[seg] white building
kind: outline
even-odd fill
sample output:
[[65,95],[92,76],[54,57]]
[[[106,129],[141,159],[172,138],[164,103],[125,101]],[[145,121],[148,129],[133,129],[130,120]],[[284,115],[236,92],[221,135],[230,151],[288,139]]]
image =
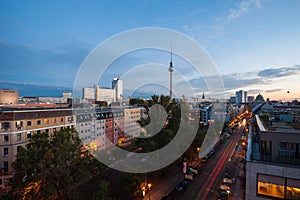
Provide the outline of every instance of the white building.
[[96,92],[96,101],[105,101],[109,104],[116,101],[116,93],[114,89],[104,88],[100,88],[99,85],[97,85],[95,90]]
[[112,81],[112,89],[114,89],[116,93],[116,100],[120,100],[123,99],[123,80],[119,78],[114,78]]
[[125,120],[124,118],[125,134],[124,138],[126,143],[128,141],[135,137],[139,136],[139,135],[141,131],[141,127],[139,123],[138,124],[138,120],[140,120],[142,116],[142,112],[144,111],[144,108],[125,108],[124,110],[124,114]]
[[91,87],[84,87],[83,89],[82,98],[85,99],[95,99],[95,88]]

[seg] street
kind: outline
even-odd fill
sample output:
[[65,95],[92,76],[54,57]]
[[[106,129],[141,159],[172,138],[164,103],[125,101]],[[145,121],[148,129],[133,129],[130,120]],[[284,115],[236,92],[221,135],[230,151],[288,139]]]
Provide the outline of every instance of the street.
[[[206,163],[199,163],[196,167],[199,172],[185,190],[178,192],[174,189],[177,184],[183,179],[183,174],[179,171],[171,177],[162,182],[154,188],[151,192],[151,199],[158,200],[167,194],[172,193],[175,199],[199,199],[203,200],[208,199],[217,199],[218,195],[218,190],[222,182],[223,178],[226,172],[231,179],[237,175],[237,171],[239,171],[239,150],[242,148],[239,144],[240,136],[244,129],[246,124],[246,119],[233,131],[233,134],[222,143],[219,143],[215,148],[215,153],[210,157]],[[243,199],[242,195],[238,192],[232,191],[232,194],[229,199],[234,199]],[[239,179],[237,184],[232,186],[232,188],[240,189],[240,181]]]

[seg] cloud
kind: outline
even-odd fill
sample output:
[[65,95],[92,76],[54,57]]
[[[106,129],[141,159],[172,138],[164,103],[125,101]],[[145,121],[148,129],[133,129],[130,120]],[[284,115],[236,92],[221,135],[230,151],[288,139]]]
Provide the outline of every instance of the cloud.
[[238,89],[239,88],[248,86],[258,84],[265,84],[267,83],[263,80],[257,77],[251,78],[245,78],[248,76],[240,76],[243,78],[238,78],[237,79],[236,74],[231,74],[229,75],[224,75],[222,76],[223,80],[226,90]]
[[260,89],[251,89],[247,90],[248,95],[258,95],[256,94],[261,93],[262,90]]
[[242,0],[237,7],[230,10],[230,12],[227,18],[228,21],[238,18],[244,15],[248,12],[250,8],[254,6],[254,7],[261,8],[262,6],[262,0]]
[[289,76],[295,74],[299,74],[300,70],[300,65],[293,65],[295,66],[287,67],[275,68],[271,68],[259,71],[257,75],[261,77],[269,78],[273,78],[284,77]]
[[270,93],[282,91],[284,89],[272,89],[268,90],[265,90],[266,93]]

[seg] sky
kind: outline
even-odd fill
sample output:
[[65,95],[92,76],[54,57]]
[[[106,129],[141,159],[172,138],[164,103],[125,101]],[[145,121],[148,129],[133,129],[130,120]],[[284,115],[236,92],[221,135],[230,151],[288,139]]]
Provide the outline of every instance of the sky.
[[[141,1],[137,0],[125,1],[36,1],[27,1],[1,0],[0,5],[0,87],[27,89],[19,93],[23,95],[43,95],[52,94],[50,90],[60,92],[72,88],[78,71],[84,60],[97,45],[114,35],[131,29],[147,27],[160,27],[174,30],[187,35],[197,42],[207,53],[213,62],[224,83],[226,97],[234,95],[236,91],[242,89],[248,91],[248,95],[256,96],[259,92],[266,98],[281,100],[300,99],[300,86],[299,82],[300,74],[300,25],[300,1],[294,0],[287,1],[269,0],[248,0],[234,1],[230,0],[208,1],[169,1],[149,0]],[[118,76],[130,81],[133,78],[143,80],[162,79],[168,81],[169,52],[143,50],[139,52],[132,52],[115,61],[103,76],[99,78],[99,85],[105,87],[111,87],[111,78]],[[174,55],[173,63],[177,76],[174,72],[174,87],[178,88],[178,97],[185,93],[181,78],[176,79],[184,73],[184,80],[196,91],[196,95],[209,92],[202,77],[189,70],[188,64],[178,56]],[[158,70],[153,70],[158,74],[147,73],[143,70],[136,70],[131,77],[127,75],[136,66],[154,62],[166,67],[165,73]],[[128,91],[146,86],[128,84]],[[159,91],[152,84],[151,90]],[[161,90],[166,92],[164,85]],[[174,41],[174,47],[179,47]]]

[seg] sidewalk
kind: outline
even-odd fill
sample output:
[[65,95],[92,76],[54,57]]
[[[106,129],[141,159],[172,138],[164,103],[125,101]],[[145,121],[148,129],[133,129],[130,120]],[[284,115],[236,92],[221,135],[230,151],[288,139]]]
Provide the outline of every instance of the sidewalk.
[[235,184],[232,184],[231,187],[231,191],[232,195],[231,195],[230,199],[237,200],[244,200],[245,198],[245,189],[243,177],[244,173],[243,168],[244,168],[244,164],[245,163],[241,162],[242,158],[241,159],[240,152],[244,151],[240,143],[236,150],[233,157],[235,158],[237,162],[237,167],[236,165],[234,176],[235,180]]

